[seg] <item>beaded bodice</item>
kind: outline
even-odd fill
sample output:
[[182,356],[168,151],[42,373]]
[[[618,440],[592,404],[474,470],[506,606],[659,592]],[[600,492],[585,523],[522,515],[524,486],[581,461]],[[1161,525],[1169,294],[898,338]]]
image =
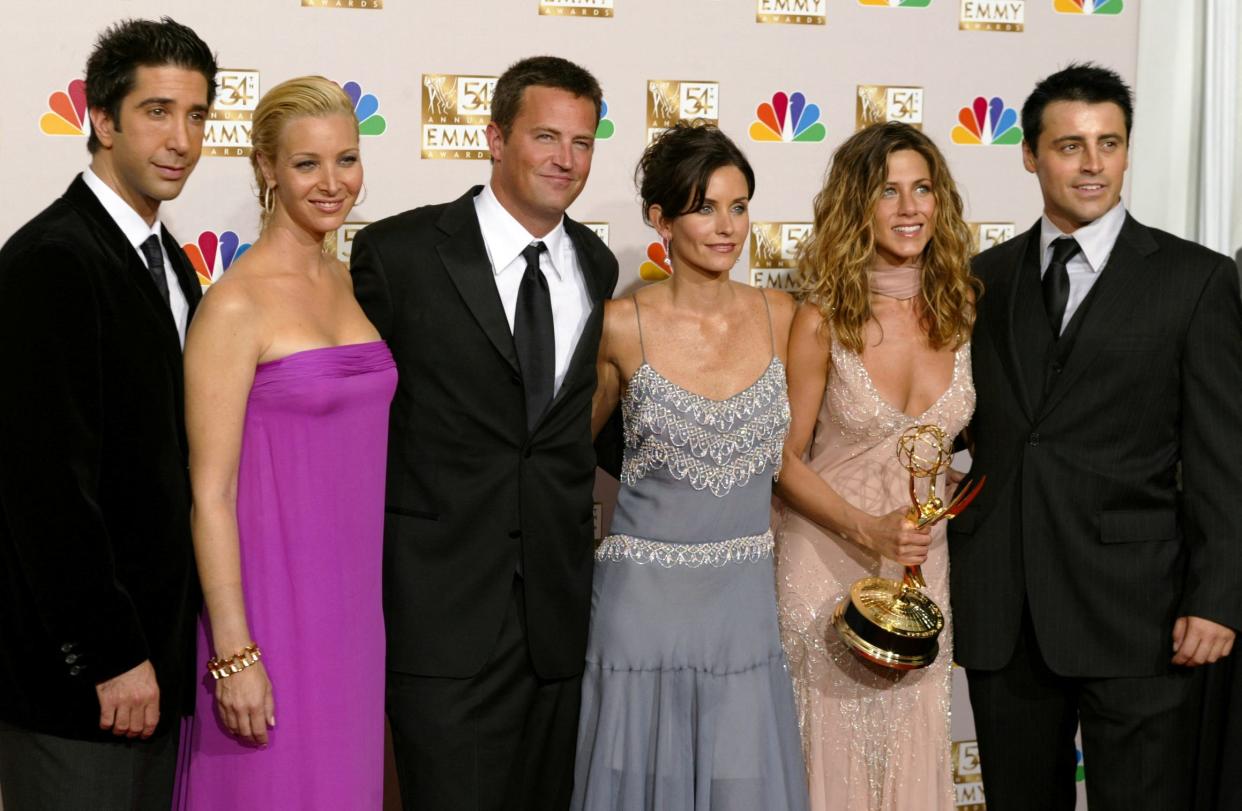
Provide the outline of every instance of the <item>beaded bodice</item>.
[[770,469],[772,476],[778,475],[789,415],[784,366],[776,356],[754,383],[726,400],[713,400],[671,383],[645,362],[635,371],[622,401],[626,452],[620,481],[633,486],[654,470],[664,469],[674,480],[685,482],[696,490],[708,490],[717,497],[727,496],[734,486],[745,486],[753,476]]
[[[620,489],[611,527],[612,534],[676,544],[698,544],[760,536],[768,532],[771,485],[780,468],[789,415],[784,364],[775,356],[755,382],[724,401],[701,396],[669,381],[645,361],[630,378],[621,402],[624,424],[625,450]],[[739,547],[724,558],[743,552]]]

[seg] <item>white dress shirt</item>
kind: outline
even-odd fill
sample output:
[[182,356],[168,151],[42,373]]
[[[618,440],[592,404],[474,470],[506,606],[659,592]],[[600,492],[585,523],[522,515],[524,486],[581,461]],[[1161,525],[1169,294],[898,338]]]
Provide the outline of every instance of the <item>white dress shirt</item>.
[[164,271],[169,292],[169,302],[183,348],[188,316],[188,303],[163,244],[161,222],[157,219],[153,226],[148,226],[145,220],[109,186],[87,167],[82,174],[86,186],[91,190],[134,248],[144,266],[149,267],[140,246],[153,234],[160,239],[161,252],[164,258]]
[[580,338],[591,310],[591,301],[572,241],[565,230],[563,218],[552,231],[539,239],[533,236],[501,205],[488,184],[474,199],[475,210],[492,267],[497,288],[511,332],[514,326],[517,297],[526,266],[522,250],[533,242],[542,241],[548,249],[540,254],[540,267],[548,282],[554,325],[555,359],[554,393],[560,390],[574,350]]
[[1051,262],[1053,241],[1066,235],[1076,240],[1081,250],[1068,261],[1066,266],[1069,280],[1069,295],[1062,323],[1062,330],[1069,324],[1078,308],[1087,296],[1110,256],[1125,220],[1126,213],[1123,202],[1119,201],[1114,207],[1096,220],[1070,234],[1064,234],[1050,221],[1046,214],[1041,217],[1040,242],[1040,268],[1041,280]]

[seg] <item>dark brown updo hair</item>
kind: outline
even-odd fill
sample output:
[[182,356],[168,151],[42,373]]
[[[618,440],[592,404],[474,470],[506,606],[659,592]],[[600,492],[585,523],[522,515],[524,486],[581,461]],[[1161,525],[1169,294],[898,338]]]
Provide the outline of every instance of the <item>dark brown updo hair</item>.
[[754,172],[745,156],[732,140],[717,127],[697,121],[679,122],[659,135],[645,150],[635,171],[635,181],[641,196],[644,222],[652,226],[648,212],[652,206],[659,205],[665,218],[671,220],[702,207],[710,177],[718,169],[731,165],[740,170],[746,179],[749,197],[753,197],[755,186]]

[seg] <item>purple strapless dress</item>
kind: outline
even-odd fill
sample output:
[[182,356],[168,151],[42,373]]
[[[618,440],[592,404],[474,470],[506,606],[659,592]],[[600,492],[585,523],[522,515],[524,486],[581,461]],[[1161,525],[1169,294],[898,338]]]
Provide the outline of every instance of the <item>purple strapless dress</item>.
[[[303,351],[258,366],[247,405],[239,467],[237,506],[243,587],[249,624],[273,685],[276,727],[269,731],[269,745],[262,749],[240,743],[220,724],[214,705],[214,684],[205,672],[196,697],[196,715],[184,738],[178,802],[183,809],[378,809],[383,805],[385,640],[381,598],[381,571],[388,419],[397,373],[386,343],[378,341]],[[200,664],[210,658],[205,610],[197,649]]]

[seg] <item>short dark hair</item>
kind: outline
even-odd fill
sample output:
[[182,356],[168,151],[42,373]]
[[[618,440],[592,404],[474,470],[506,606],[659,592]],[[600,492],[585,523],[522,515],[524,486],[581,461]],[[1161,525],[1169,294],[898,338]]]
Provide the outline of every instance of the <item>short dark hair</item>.
[[565,90],[577,97],[589,99],[594,104],[597,124],[600,117],[602,106],[602,89],[593,75],[587,70],[568,60],[553,56],[536,56],[523,59],[508,67],[497,81],[493,92],[491,108],[491,119],[500,129],[503,135],[507,138],[520,111],[525,89],[531,86],[540,86]]
[[[191,29],[166,16],[157,21],[135,19],[123,20],[107,28],[100,36],[87,61],[85,78],[87,107],[105,109],[119,131],[120,125],[120,111],[122,100],[133,90],[137,68],[172,65],[200,72],[207,80],[208,106],[215,100],[216,59],[204,41]],[[92,128],[87,147],[94,154],[101,146]]]
[[651,225],[648,214],[652,205],[660,205],[664,218],[673,219],[702,207],[711,175],[718,169],[728,166],[737,167],[746,178],[749,197],[754,195],[755,177],[751,165],[736,144],[716,126],[696,122],[679,122],[659,135],[645,150],[635,171],[635,181],[640,193],[644,221]]
[[1022,123],[1024,138],[1032,153],[1037,153],[1038,140],[1042,132],[1042,114],[1049,103],[1060,101],[1076,101],[1094,104],[1111,102],[1120,107],[1124,114],[1127,142],[1132,129],[1133,115],[1133,99],[1131,89],[1116,71],[1087,62],[1083,63],[1072,63],[1067,67],[1041,80],[1024,102],[1022,110]]

